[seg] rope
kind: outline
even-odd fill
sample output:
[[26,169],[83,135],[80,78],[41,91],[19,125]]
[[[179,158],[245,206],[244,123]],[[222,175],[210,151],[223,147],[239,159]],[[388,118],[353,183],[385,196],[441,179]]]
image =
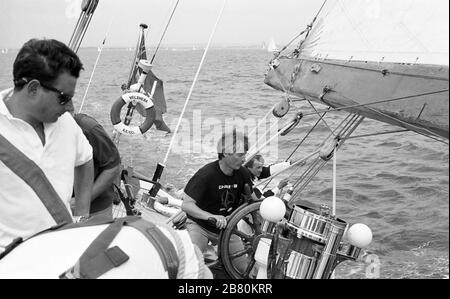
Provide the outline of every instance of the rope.
[[315,107],[311,102],[312,101],[307,100],[307,101],[311,106],[319,117],[319,121],[322,121],[330,131],[330,132],[334,132],[333,131],[328,124],[320,114]]
[[285,50],[297,39],[301,36],[306,33],[309,34],[310,31],[318,16],[322,10],[327,1],[328,0],[325,0],[322,5],[318,12],[311,23],[307,27],[307,28],[293,38],[288,44],[283,47],[279,53],[283,52]]
[[[255,146],[248,150],[248,153],[251,153],[249,157],[246,158],[245,163],[246,163],[252,159],[257,155],[259,151],[260,151],[267,145],[289,128],[295,120],[294,118],[294,120],[285,125],[282,129],[277,132],[278,133],[269,138],[269,140],[265,142],[262,146],[259,147]],[[275,125],[278,125],[278,122],[275,123],[275,124],[271,126],[271,130]],[[262,136],[258,141],[259,142],[263,137],[267,137],[266,136]]]
[[[448,89],[442,89],[444,90],[439,90],[431,92],[427,92],[425,93],[412,95],[401,97],[384,100],[375,101],[363,104],[358,104],[333,108],[326,110],[319,111],[317,112],[321,113],[329,111],[332,112],[339,111],[347,109],[362,107],[364,107],[378,104],[391,102],[414,98],[422,96],[430,95],[447,92],[450,90]],[[318,114],[315,112],[313,113],[307,113],[302,116],[305,116],[303,117]],[[342,95],[341,96],[354,102],[356,102],[356,101],[341,94],[338,95]],[[323,102],[330,106],[324,99]]]
[[337,182],[336,184],[337,176],[337,148],[334,148],[333,161],[333,188],[332,207],[332,216],[335,217],[336,215],[336,194]]
[[[258,149],[258,144],[265,138],[267,137],[267,131],[266,134],[263,136],[262,136],[257,140],[255,145],[251,147],[248,151],[248,153],[252,153],[252,152],[256,151],[256,153],[260,150],[261,146]],[[278,122],[272,124],[270,128],[269,129],[269,134],[277,125],[278,127]],[[261,147],[263,147],[268,143],[266,143]],[[249,135],[250,137],[250,134]]]
[[367,137],[383,135],[398,133],[407,132],[411,132],[411,130],[406,130],[406,129],[404,130],[399,130],[383,132],[369,134],[354,136],[349,137],[348,139],[353,139]]
[[253,130],[249,133],[248,132],[248,136],[250,136],[257,131],[257,130],[261,125],[263,121],[267,119],[267,118],[273,110],[275,108],[275,104],[267,113],[258,123]]
[[80,114],[82,110],[91,84],[97,66],[108,36],[112,26],[112,24],[118,12],[118,3],[116,0],[116,4],[115,13],[111,18],[107,31],[100,47],[100,50],[98,54],[89,80],[80,106],[79,111]]
[[317,155],[320,151],[321,150],[317,150],[315,151],[304,158],[297,161],[293,163],[288,167],[282,170],[277,173],[273,174],[270,178],[265,179],[260,182],[256,184],[256,188],[257,187],[265,183],[267,180],[272,179],[276,177],[290,169],[298,165],[301,165],[315,155]]
[[[286,160],[287,161],[292,158],[292,157],[302,144],[308,137],[310,135],[320,122],[320,119],[319,119],[306,135],[303,139],[297,146],[294,150],[289,156]],[[322,118],[323,117],[328,113],[326,112],[322,114]]]
[[192,84],[187,97],[183,108],[181,113],[175,130],[173,135],[168,149],[163,162],[163,165],[166,165],[170,152],[174,144],[175,138],[178,132],[179,128],[181,124],[182,118],[185,112],[194,88],[199,76],[202,67],[211,43],[219,22],[223,13],[227,0],[224,0],[223,5],[221,9],[209,39],[199,66],[196,73]]
[[[391,134],[407,132],[413,132],[410,130],[407,129],[403,130],[398,130],[382,132],[369,134],[354,136],[348,138],[348,139],[352,139],[368,137],[374,136]],[[449,145],[449,143],[434,136],[424,135],[423,133],[414,131],[414,133],[418,134],[423,136],[434,140],[438,142],[443,143],[447,145]]]
[[173,9],[170,17],[168,21],[161,37],[154,54],[152,58],[150,63],[153,63],[154,60],[161,44],[163,39],[165,35],[169,25],[175,12],[179,2],[179,0],[177,0],[177,1]]
[[[398,119],[387,114],[369,107],[365,107],[366,106],[382,103],[395,101],[407,99],[411,99],[416,97],[435,94],[439,93],[448,92],[448,89],[444,90],[443,90],[414,95],[404,97],[381,101],[364,104],[348,106],[346,107],[342,107],[333,109],[333,110],[338,111],[344,109],[359,107],[359,106],[364,107],[370,110],[381,115],[391,119],[399,122],[403,124],[414,128],[419,131],[422,130],[426,132],[431,135],[435,136],[436,134],[428,129],[417,126]],[[420,134],[433,139],[431,136],[424,135],[424,134],[416,131],[416,133]],[[339,94],[345,98],[355,102],[354,100],[344,96],[345,95]]]
[[[293,185],[293,188],[297,190],[292,194],[291,202],[296,198],[296,197],[310,182],[325,165],[328,162],[319,157],[316,158],[316,159],[309,167]],[[337,149],[341,148],[345,142],[351,135],[364,119],[365,118],[356,114],[348,114],[343,120],[336,128],[334,132],[340,131],[337,135],[341,137],[340,141],[338,145]],[[334,134],[330,134],[326,140],[327,140]],[[320,149],[317,151],[320,152]]]
[[[292,152],[285,161],[288,162],[293,156],[297,151],[303,143],[309,136],[314,130],[320,122],[321,120],[319,119],[303,138]],[[273,175],[272,177],[266,184],[263,188],[263,190],[265,190],[271,182],[274,177]],[[326,112],[321,115],[322,116],[318,115],[322,118],[328,113]],[[292,173],[291,177],[293,175]],[[294,173],[296,172],[295,170]]]

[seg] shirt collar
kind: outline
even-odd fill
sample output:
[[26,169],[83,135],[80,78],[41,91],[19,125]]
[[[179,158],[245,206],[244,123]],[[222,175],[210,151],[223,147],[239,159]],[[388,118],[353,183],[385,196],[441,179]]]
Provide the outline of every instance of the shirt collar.
[[13,117],[6,105],[5,100],[11,96],[13,92],[13,88],[9,88],[0,92],[0,114],[4,115],[9,118]]

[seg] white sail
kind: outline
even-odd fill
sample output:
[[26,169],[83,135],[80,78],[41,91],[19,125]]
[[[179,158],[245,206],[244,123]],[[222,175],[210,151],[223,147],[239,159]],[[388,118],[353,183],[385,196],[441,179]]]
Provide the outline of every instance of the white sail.
[[309,36],[302,49],[302,54],[318,58],[346,60],[426,64],[449,66],[449,0],[328,0],[318,17]]
[[273,38],[271,38],[270,42],[269,42],[267,50],[269,51],[267,52],[279,52],[279,50]]

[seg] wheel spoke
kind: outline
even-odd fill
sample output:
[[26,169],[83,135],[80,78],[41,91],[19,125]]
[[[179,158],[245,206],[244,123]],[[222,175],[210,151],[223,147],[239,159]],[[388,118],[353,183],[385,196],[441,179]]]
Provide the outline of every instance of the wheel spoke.
[[246,278],[249,278],[249,275],[254,266],[256,262],[255,259],[251,259],[244,274],[242,275]]
[[247,247],[246,249],[236,252],[230,255],[229,257],[233,260],[244,255],[252,252],[253,251],[251,247]]
[[253,236],[247,234],[241,231],[236,228],[232,231],[232,234],[234,234],[240,237],[240,238],[245,240],[246,241],[251,242],[253,240]]
[[242,220],[250,226],[254,225],[253,224],[250,220],[248,216],[246,218],[245,216]]
[[[219,242],[219,250],[224,268],[228,275],[234,279],[238,279],[247,278],[251,275],[256,263],[254,259],[254,251],[257,249],[252,247],[255,243],[255,239],[262,234],[261,219],[259,214],[260,202],[253,202],[238,209],[229,220],[229,225],[225,230],[221,232],[221,236]],[[244,246],[240,248],[235,252],[231,252],[230,243],[233,238],[233,241],[238,241]],[[236,250],[235,245],[232,249]]]

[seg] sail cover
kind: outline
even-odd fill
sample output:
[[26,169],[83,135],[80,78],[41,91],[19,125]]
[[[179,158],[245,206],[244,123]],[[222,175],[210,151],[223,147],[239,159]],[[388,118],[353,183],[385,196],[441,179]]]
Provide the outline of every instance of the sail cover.
[[346,60],[425,64],[449,66],[449,0],[327,0],[302,48],[302,54],[316,58]]

